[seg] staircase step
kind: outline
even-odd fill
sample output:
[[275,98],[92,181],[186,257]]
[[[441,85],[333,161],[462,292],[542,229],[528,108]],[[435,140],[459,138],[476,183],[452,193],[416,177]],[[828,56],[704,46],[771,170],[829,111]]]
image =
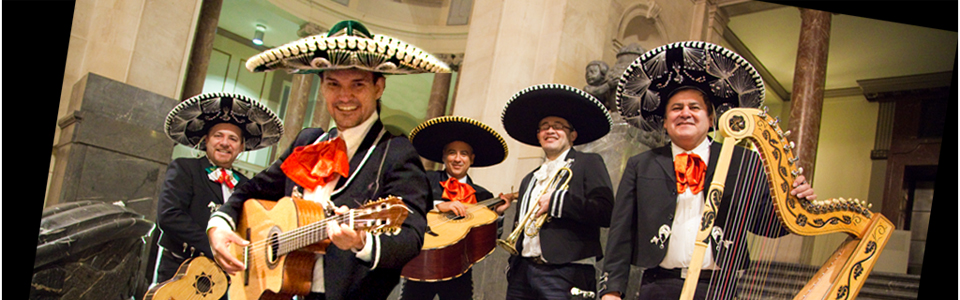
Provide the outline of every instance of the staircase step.
[[[740,280],[738,285],[741,290],[740,295],[745,299],[773,300],[778,299],[792,299],[813,276],[819,269],[819,267],[804,265],[773,262],[774,263],[755,263],[755,267],[762,265],[766,270],[761,273],[755,269],[748,269]],[[920,276],[907,274],[876,272],[872,272],[869,276],[858,294],[857,299],[864,300],[908,300],[916,299],[919,290]],[[763,287],[757,287],[757,282],[763,282]]]

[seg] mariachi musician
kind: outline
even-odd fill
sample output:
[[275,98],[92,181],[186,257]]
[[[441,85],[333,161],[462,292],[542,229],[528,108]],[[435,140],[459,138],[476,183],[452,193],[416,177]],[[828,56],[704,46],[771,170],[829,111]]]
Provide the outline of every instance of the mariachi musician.
[[[431,185],[435,209],[442,213],[451,213],[460,217],[470,214],[470,210],[478,207],[469,205],[493,198],[493,194],[481,186],[474,183],[467,172],[472,167],[484,167],[498,164],[506,158],[508,149],[502,137],[487,125],[472,119],[460,116],[443,116],[426,121],[411,131],[410,140],[421,156],[431,161],[443,163],[443,170],[427,171],[427,178]],[[429,281],[405,280],[401,289],[400,299],[432,299],[436,296],[443,300],[456,299],[473,299],[472,268],[468,268],[463,274],[451,279],[439,281]],[[498,228],[502,221],[502,214],[511,204],[506,201],[495,205],[493,210],[498,214]],[[412,262],[417,262],[420,256]]]
[[612,122],[610,116],[602,103],[582,90],[561,84],[542,84],[529,87],[515,94],[507,103],[502,114],[503,126],[509,135],[522,143],[541,148],[546,158],[542,165],[526,175],[521,181],[514,230],[504,242],[508,251],[515,252],[509,259],[507,299],[541,298],[554,299],[568,299],[572,288],[592,290],[596,287],[596,262],[601,259],[603,253],[600,241],[600,228],[609,226],[614,197],[610,178],[602,157],[594,153],[579,152],[571,147],[599,139],[609,132]]
[[[617,198],[609,234],[599,293],[605,299],[622,299],[630,283],[629,270],[631,264],[643,269],[638,299],[678,299],[691,263],[695,242],[702,220],[712,216],[703,215],[705,198],[718,164],[729,163],[726,184],[708,240],[693,299],[735,299],[736,285],[716,283],[736,283],[737,270],[746,269],[748,262],[745,231],[776,238],[789,232],[781,226],[774,213],[767,181],[759,155],[742,147],[736,147],[729,162],[718,162],[721,144],[707,136],[720,114],[733,107],[758,107],[762,103],[764,90],[761,78],[747,61],[735,53],[716,45],[702,42],[682,42],[659,47],[644,54],[630,66],[621,78],[617,97],[624,118],[639,118],[656,130],[665,130],[670,139],[670,144],[641,153],[628,159],[617,193]],[[791,192],[799,198],[815,200],[816,196],[801,174],[797,179]],[[731,217],[739,211],[752,212],[749,218]]]

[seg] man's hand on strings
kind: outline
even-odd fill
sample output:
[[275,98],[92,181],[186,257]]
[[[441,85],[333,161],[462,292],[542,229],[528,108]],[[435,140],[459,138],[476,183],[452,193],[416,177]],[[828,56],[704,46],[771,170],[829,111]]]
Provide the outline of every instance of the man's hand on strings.
[[[366,234],[361,231],[356,231],[346,224],[339,224],[335,219],[327,222],[327,233],[332,243],[342,250],[346,250],[350,249],[359,251],[364,247],[366,240]],[[341,206],[334,211],[338,215],[346,214],[349,210],[349,208],[345,206]]]
[[240,271],[244,270],[244,264],[231,253],[230,248],[231,243],[240,246],[248,246],[250,243],[242,238],[233,231],[227,228],[217,227],[212,227],[207,233],[211,248],[213,251],[214,260],[228,273],[235,276]]
[[453,212],[456,216],[462,217],[466,216],[467,212],[467,207],[462,203],[458,201],[445,201],[436,205],[437,209],[441,212]]

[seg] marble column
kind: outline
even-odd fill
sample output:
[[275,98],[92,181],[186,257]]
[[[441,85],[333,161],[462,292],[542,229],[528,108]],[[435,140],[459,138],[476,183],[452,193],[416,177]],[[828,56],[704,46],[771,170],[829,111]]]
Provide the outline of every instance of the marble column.
[[202,93],[204,82],[208,68],[210,55],[212,50],[218,24],[219,17],[222,5],[222,0],[203,0],[202,3],[188,65],[188,68],[180,100],[183,100],[198,94]]
[[800,8],[802,20],[791,100],[791,109],[788,129],[793,133],[790,138],[796,145],[794,154],[799,158],[799,167],[803,168],[803,174],[810,183],[814,178],[814,172],[820,127],[825,85],[825,77],[829,44],[831,16],[828,12]]
[[[292,88],[286,105],[286,109],[283,118],[284,132],[278,144],[278,148],[274,155],[274,159],[278,158],[294,140],[299,132],[303,127],[305,114],[309,98],[312,82],[317,75],[311,74],[295,74],[293,77]],[[318,102],[318,106],[315,109],[326,111],[325,106],[320,106]]]

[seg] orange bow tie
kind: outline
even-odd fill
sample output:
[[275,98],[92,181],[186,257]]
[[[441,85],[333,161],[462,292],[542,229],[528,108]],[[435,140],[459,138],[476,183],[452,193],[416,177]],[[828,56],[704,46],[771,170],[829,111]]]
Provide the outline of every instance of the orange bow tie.
[[288,177],[296,183],[311,190],[324,185],[336,179],[335,174],[345,177],[349,176],[349,164],[346,147],[344,140],[338,137],[331,140],[295,148],[294,150],[281,165],[281,168]]
[[442,196],[443,199],[447,199],[451,201],[457,201],[469,204],[477,203],[474,189],[468,184],[462,183],[454,177],[450,177],[448,180],[439,182],[444,188]]
[[688,154],[684,153],[678,155],[674,161],[677,180],[677,193],[683,193],[688,186],[693,194],[700,193],[703,189],[705,177],[706,165],[702,159],[696,154]]

